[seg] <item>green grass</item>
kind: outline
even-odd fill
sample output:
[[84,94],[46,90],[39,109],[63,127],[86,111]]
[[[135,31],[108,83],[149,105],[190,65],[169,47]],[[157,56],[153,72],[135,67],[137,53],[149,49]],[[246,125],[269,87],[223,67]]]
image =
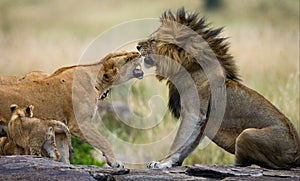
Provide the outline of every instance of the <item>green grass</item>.
[[103,162],[101,162],[97,161],[92,155],[93,155],[93,149],[89,144],[81,142],[81,141],[75,138],[72,138],[72,145],[74,148],[74,156],[72,160],[71,159],[71,164],[80,165],[95,165],[101,167],[103,167],[105,164],[104,160]]

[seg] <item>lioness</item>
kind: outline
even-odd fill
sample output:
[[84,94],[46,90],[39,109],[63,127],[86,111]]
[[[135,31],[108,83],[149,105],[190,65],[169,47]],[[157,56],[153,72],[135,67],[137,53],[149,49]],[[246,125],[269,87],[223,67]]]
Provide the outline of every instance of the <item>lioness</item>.
[[[169,88],[169,108],[175,117],[181,117],[181,124],[168,156],[160,162],[153,162],[148,165],[149,168],[166,168],[181,165],[184,160],[197,146],[201,139],[205,135],[225,150],[235,155],[235,165],[240,166],[246,166],[254,164],[264,167],[278,169],[285,169],[300,166],[300,143],[299,138],[294,127],[287,117],[266,99],[258,93],[244,86],[239,80],[235,63],[232,56],[228,52],[229,45],[219,35],[222,29],[213,29],[209,28],[204,19],[199,19],[198,14],[194,13],[189,14],[182,8],[175,14],[169,11],[165,12],[161,18],[161,25],[155,32],[151,34],[149,39],[138,43],[137,48],[144,57],[144,62],[146,67],[156,67],[157,76],[159,80],[168,79],[167,84]],[[208,74],[218,68],[209,66],[215,59],[221,66],[221,71],[213,75],[213,80],[225,80],[218,85],[220,87],[224,86],[227,94],[221,98],[227,100],[223,118],[219,129],[215,127],[215,115],[210,113],[215,110],[218,104],[211,102],[213,96],[211,87],[213,82],[208,81]],[[199,101],[199,108],[193,107],[195,101]],[[189,95],[194,85],[196,94]],[[191,79],[191,82],[184,81],[189,75]],[[221,105],[223,100],[218,99]],[[203,69],[204,65],[208,69]],[[186,71],[187,75],[183,76]],[[215,134],[212,130],[216,130]]]
[[122,52],[120,53],[112,53],[108,55],[100,61],[92,64],[80,65],[65,67],[59,69],[44,79],[20,84],[6,85],[0,84],[0,114],[5,120],[10,120],[9,109],[10,104],[15,103],[19,105],[35,105],[36,109],[36,117],[40,117],[62,121],[68,126],[72,135],[84,141],[101,150],[106,158],[109,165],[113,167],[123,167],[123,164],[116,160],[112,150],[108,141],[100,134],[96,128],[90,125],[95,112],[97,103],[106,89],[115,84],[119,84],[133,78],[143,78],[143,71],[136,67],[140,67],[139,58],[139,53],[135,52]]
[[11,84],[24,83],[36,80],[41,80],[49,76],[48,74],[40,71],[33,71],[23,76],[0,76],[0,84]]

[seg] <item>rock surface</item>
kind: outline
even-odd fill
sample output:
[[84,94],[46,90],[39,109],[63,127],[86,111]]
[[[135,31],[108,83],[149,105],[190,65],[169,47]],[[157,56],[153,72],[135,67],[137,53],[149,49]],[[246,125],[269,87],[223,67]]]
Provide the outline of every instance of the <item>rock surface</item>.
[[259,168],[247,167],[221,166],[215,166],[201,165],[178,167],[170,169],[157,170],[141,169],[121,169],[101,168],[94,166],[89,166],[71,165],[53,161],[49,159],[33,156],[0,156],[0,180],[40,180],[44,181],[51,180],[68,180],[72,181],[79,180],[83,180],[87,181],[92,180],[157,180],[229,180],[295,180],[300,181],[300,169],[282,170],[272,170]]

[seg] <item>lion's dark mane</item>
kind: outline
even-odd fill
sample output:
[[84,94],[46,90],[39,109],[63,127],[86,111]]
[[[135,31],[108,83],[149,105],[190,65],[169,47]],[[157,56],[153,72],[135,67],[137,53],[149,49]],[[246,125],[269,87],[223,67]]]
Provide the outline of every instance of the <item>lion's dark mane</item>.
[[[212,50],[219,61],[224,70],[226,78],[232,80],[236,81],[240,81],[236,65],[232,56],[228,52],[229,47],[229,43],[225,41],[228,38],[220,37],[219,36],[223,28],[218,28],[216,29],[210,28],[208,23],[206,23],[206,18],[199,18],[198,13],[187,13],[182,6],[174,15],[170,10],[164,12],[160,19],[162,23],[169,21],[174,21],[188,27],[199,34],[209,45]],[[169,101],[168,106],[171,111],[176,118],[179,118],[181,109],[180,95],[178,91],[174,85],[168,80],[169,92]]]

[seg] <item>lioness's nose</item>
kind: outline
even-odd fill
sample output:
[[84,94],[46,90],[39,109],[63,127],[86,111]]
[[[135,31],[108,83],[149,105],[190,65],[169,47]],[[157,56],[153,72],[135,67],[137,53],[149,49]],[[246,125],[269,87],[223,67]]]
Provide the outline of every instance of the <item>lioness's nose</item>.
[[137,45],[136,47],[139,52],[142,46],[141,45]]

